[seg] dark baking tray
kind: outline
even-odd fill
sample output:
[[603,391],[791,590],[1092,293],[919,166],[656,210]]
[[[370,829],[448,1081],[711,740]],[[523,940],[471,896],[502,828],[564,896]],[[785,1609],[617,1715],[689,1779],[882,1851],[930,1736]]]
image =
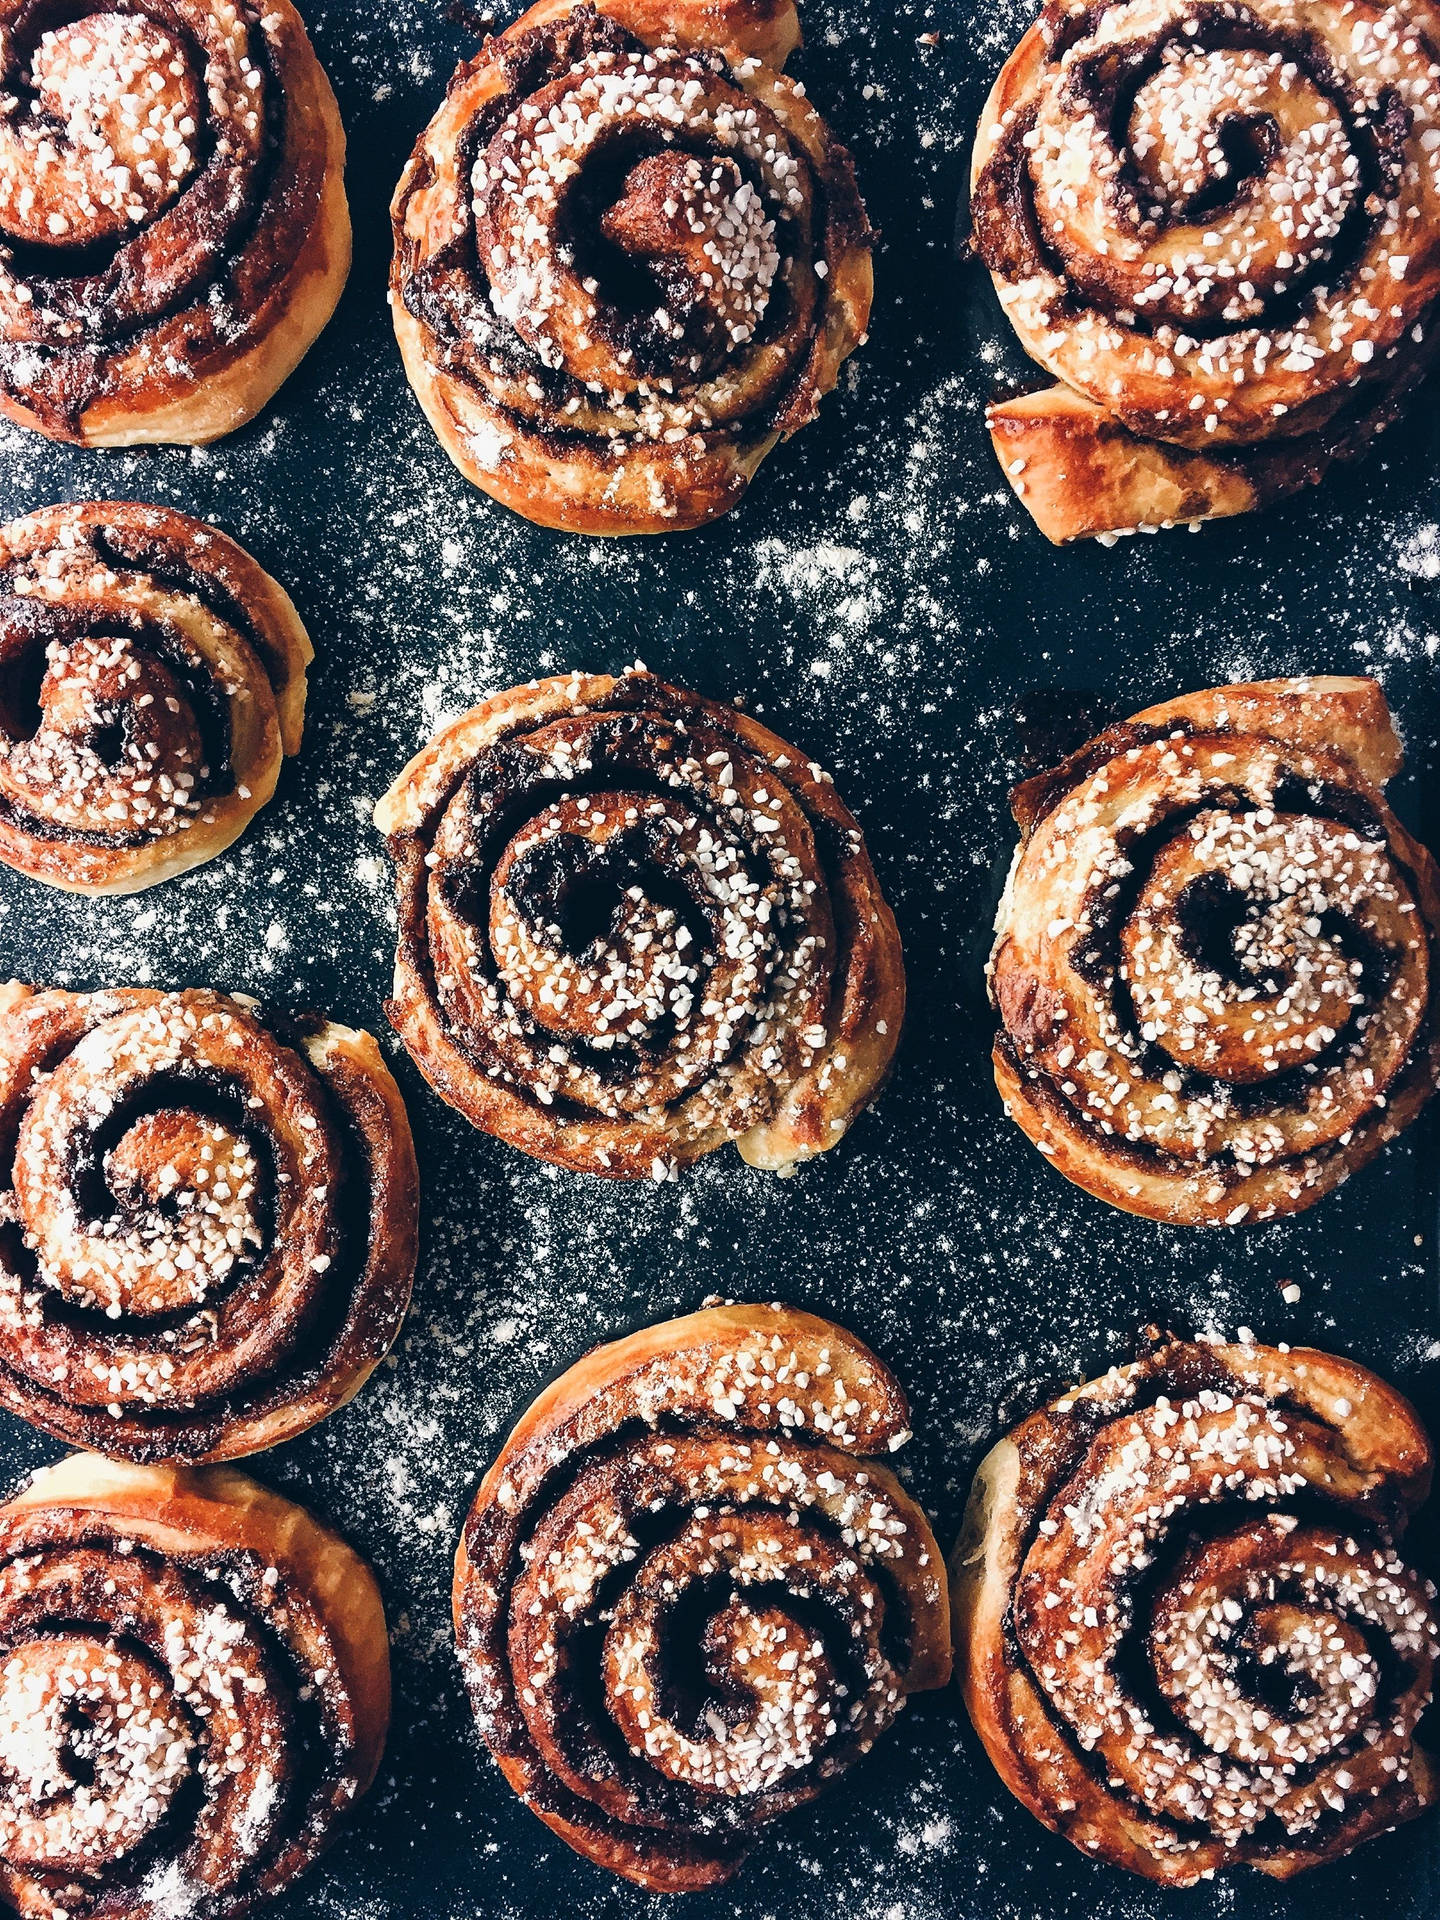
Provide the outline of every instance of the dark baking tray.
[[[310,16],[349,128],[357,265],[336,321],[266,415],[211,450],[85,455],[0,432],[0,508],[6,518],[59,498],[113,495],[175,503],[229,529],[290,587],[318,645],[304,753],[241,846],[201,872],[125,902],[72,902],[0,873],[0,972],[57,984],[212,983],[313,1006],[379,1029],[392,943],[389,880],[368,817],[373,800],[437,721],[485,692],[567,664],[613,670],[633,660],[713,696],[737,696],[833,769],[866,830],[906,940],[912,1009],[893,1084],[837,1152],[783,1184],[720,1153],[675,1186],[616,1188],[537,1165],[467,1129],[397,1060],[419,1139],[426,1232],[414,1311],[396,1357],[349,1409],[257,1469],[337,1522],[378,1565],[393,1623],[397,1695],[392,1742],[377,1790],[326,1864],[282,1911],[357,1919],[651,1915],[663,1905],[575,1858],[516,1802],[473,1737],[450,1646],[450,1554],[469,1497],[500,1436],[542,1383],[594,1340],[696,1305],[708,1294],[793,1299],[844,1320],[894,1363],[914,1398],[908,1472],[948,1546],[974,1464],[1007,1412],[1031,1405],[1046,1383],[1124,1356],[1145,1320],[1317,1342],[1371,1362],[1440,1414],[1434,1118],[1312,1214],[1258,1230],[1181,1234],[1111,1212],[1061,1182],[1002,1117],[988,1072],[982,955],[1011,839],[1005,793],[1025,754],[1063,743],[1065,729],[1198,685],[1299,670],[1376,672],[1408,736],[1400,811],[1438,843],[1436,651],[1440,590],[1425,577],[1440,511],[1440,433],[1431,396],[1364,466],[1266,517],[1072,552],[1049,549],[1003,484],[981,426],[984,401],[1021,368],[983,276],[955,261],[951,239],[966,150],[987,86],[1032,13],[1028,0],[809,3],[800,72],[855,154],[882,241],[873,337],[817,424],[771,458],[740,511],[708,532],[607,546],[533,530],[469,489],[435,445],[405,385],[384,302],[389,194],[406,152],[472,37],[424,0],[351,0]],[[777,1827],[732,1888],[685,1900],[686,1920],[1040,1920],[1041,1916],[1389,1915],[1424,1920],[1440,1914],[1440,1819],[1422,1822],[1284,1890],[1248,1875],[1171,1897],[1085,1860],[1041,1829],[998,1785],[950,1693],[916,1702],[879,1752],[815,1809]],[[60,1449],[0,1414],[0,1462],[11,1479]]]

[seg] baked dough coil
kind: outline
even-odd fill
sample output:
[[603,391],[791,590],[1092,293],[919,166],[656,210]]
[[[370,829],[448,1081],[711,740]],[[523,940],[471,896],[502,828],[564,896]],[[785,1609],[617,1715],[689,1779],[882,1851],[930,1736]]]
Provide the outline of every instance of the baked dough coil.
[[982,117],[972,168],[972,236],[1021,344],[1059,384],[991,408],[989,430],[1008,479],[1043,531],[1055,542],[1242,513],[1317,481],[1334,460],[1360,453],[1398,414],[1434,361],[1440,305],[1440,11],[1431,0],[1223,0],[1191,6],[1179,0],[1051,0],[1003,69]]
[[171,509],[122,501],[55,506],[0,528],[0,862],[49,885],[86,894],[132,893],[205,863],[231,844],[274,794],[284,758],[300,750],[311,643],[287,594],[241,547],[215,528]]
[[570,1846],[625,1878],[659,1891],[682,1891],[728,1880],[763,1825],[820,1793],[872,1747],[913,1691],[944,1685],[951,1667],[944,1567],[925,1518],[877,1455],[909,1437],[906,1400],[883,1365],[842,1328],[785,1307],[711,1308],[596,1349],[546,1390],[523,1416],[480,1486],[456,1556],[455,1629],[479,1728],[511,1786]]
[[0,1512],[0,1758],[0,1903],[29,1920],[167,1920],[178,1911],[228,1920],[278,1895],[315,1859],[375,1777],[391,1707],[388,1643],[381,1599],[372,1572],[347,1544],[305,1511],[233,1470],[138,1466],[80,1453],[38,1473]]
[[495,694],[446,728],[408,766],[375,811],[397,869],[399,940],[390,1018],[431,1086],[477,1126],[534,1156],[607,1178],[662,1178],[733,1139],[749,1164],[783,1172],[836,1144],[885,1078],[904,1018],[904,976],[898,934],[855,822],[821,768],[753,719],[636,671],[617,678],[574,674]]
[[800,37],[791,0],[603,0],[596,8],[542,0],[456,72],[444,103],[418,141],[393,200],[392,312],[409,379],[445,449],[476,486],[538,524],[593,534],[654,533],[697,526],[731,509],[773,445],[809,421],[867,328],[872,286],[869,230],[849,156],[781,65]]
[[343,180],[345,140],[334,96],[291,0],[129,0],[118,10],[95,0],[0,0],[0,410],[53,439],[91,446],[210,441],[244,424],[273,396],[331,316],[349,271],[351,237]]
[[1059,1171],[1113,1206],[1179,1225],[1251,1224],[1305,1209],[1371,1159],[1415,1118],[1440,1079],[1440,1034],[1435,989],[1440,903],[1435,862],[1392,814],[1383,792],[1402,755],[1382,693],[1369,679],[1311,678],[1224,687],[1161,704],[1102,734],[1054,771],[1022,784],[1013,797],[1022,837],[1000,912],[990,981],[1002,1024],[993,1058],[1006,1109]]
[[1157,1336],[1145,1357],[1070,1392],[1020,1423],[982,1462],[951,1568],[958,1670],[973,1723],[1008,1788],[1047,1825],[1095,1859],[1180,1887],[1237,1864],[1283,1879],[1342,1855],[1440,1799],[1440,1774],[1415,1731],[1432,1693],[1440,1625],[1434,1588],[1404,1562],[1400,1537],[1429,1490],[1433,1455],[1426,1433],[1402,1397],[1361,1366],[1314,1351],[1184,1343]]
[[0,1403],[55,1436],[133,1460],[221,1461],[268,1448],[301,1433],[351,1398],[391,1346],[408,1305],[416,1258],[418,1189],[413,1145],[399,1093],[370,1035],[314,1018],[286,1021],[238,999],[199,989],[170,995],[140,988],[81,994],[8,988],[0,1029]]

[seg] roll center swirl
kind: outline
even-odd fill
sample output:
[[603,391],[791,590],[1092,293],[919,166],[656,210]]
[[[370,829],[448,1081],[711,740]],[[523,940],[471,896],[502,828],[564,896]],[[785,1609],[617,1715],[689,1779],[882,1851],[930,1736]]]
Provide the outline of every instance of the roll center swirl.
[[497,745],[459,787],[440,818],[428,885],[427,919],[439,998],[450,1018],[540,1099],[609,1117],[656,1114],[709,1084],[715,1102],[742,1096],[747,1051],[760,1050],[762,1069],[774,1078],[786,1067],[786,1039],[776,1030],[805,1008],[788,1048],[819,1046],[833,950],[812,833],[785,786],[717,732],[604,714],[539,730],[525,742]]
[[1057,384],[993,404],[987,425],[1014,489],[1052,541],[1149,529],[1253,511],[1315,483],[1331,464],[1357,457],[1402,414],[1433,362],[1440,283],[1440,50],[1430,7],[1363,0],[1300,6],[1292,0],[1049,0],[995,82],[977,140],[971,202],[976,245],[1023,347]]
[[[1102,33],[1062,61],[1039,110],[1032,173],[1041,229],[1078,285],[1131,307],[1149,323],[1253,322],[1306,273],[1325,262],[1364,194],[1363,170],[1342,110],[1290,52],[1247,47],[1196,48],[1192,34],[1168,42],[1125,108],[1128,55]],[[1127,120],[1123,144],[1108,131],[1111,114]]]
[[785,1309],[712,1308],[599,1350],[535,1404],[482,1486],[457,1557],[456,1627],[480,1727],[513,1785],[573,1845],[647,1887],[677,1891],[727,1879],[759,1827],[815,1797],[869,1751],[915,1689],[941,1683],[948,1673],[948,1624],[928,1525],[888,1469],[858,1454],[893,1419],[891,1447],[908,1437],[901,1397],[876,1360],[839,1328]]
[[210,770],[206,744],[189,689],[169,664],[128,637],[97,635],[49,645],[38,695],[38,725],[25,737],[23,716],[0,714],[0,731],[17,730],[8,743],[0,736],[0,794],[57,828],[152,836],[174,829],[199,807]]
[[601,218],[601,234],[633,259],[648,264],[662,299],[649,316],[659,337],[691,348],[691,371],[698,372],[751,339],[765,315],[780,262],[773,220],[767,217],[763,198],[732,159],[720,157],[708,160],[670,150],[641,160],[625,178],[622,194]]
[[[598,52],[506,119],[475,162],[472,175],[477,252],[489,277],[489,302],[543,363],[618,403],[630,396],[663,396],[670,368],[701,374],[751,339],[764,316],[781,263],[775,219],[806,209],[800,166],[771,116],[701,60],[663,49],[643,56]],[[677,138],[699,154],[668,147]]]
[[103,1157],[104,1184],[115,1204],[114,1211],[87,1222],[72,1195],[55,1208],[42,1233],[28,1236],[41,1280],[78,1305],[103,1308],[109,1317],[163,1315],[200,1305],[222,1288],[240,1262],[253,1257],[264,1244],[265,1226],[258,1203],[259,1169],[249,1144],[221,1125],[181,1108],[144,1116]]
[[706,892],[703,868],[694,855],[695,832],[655,835],[641,823],[664,813],[642,795],[610,793],[549,808],[505,850],[492,879],[490,929],[498,972],[517,1001],[544,1029],[581,1035],[598,1048],[656,1038],[663,1024],[676,1035],[690,1025],[705,944],[705,928],[695,900]]
[[1430,1492],[1430,1440],[1403,1397],[1355,1363],[1312,1350],[1179,1341],[1147,1329],[1148,1353],[1067,1393],[1014,1428],[980,1467],[952,1572],[962,1620],[966,1695],[981,1736],[1016,1795],[1087,1854],[1179,1887],[1242,1864],[1284,1877],[1337,1857],[1433,1804],[1440,1787],[1421,1727],[1433,1696],[1440,1627],[1435,1587],[1406,1562],[1396,1542]]
[[[1292,1833],[1309,1828],[1364,1775],[1382,1774],[1380,1750],[1409,1738],[1429,1697],[1437,1639],[1432,1593],[1391,1551],[1348,1534],[1334,1518],[1306,1526],[1282,1507],[1250,1521],[1240,1515],[1319,1486],[1355,1501],[1364,1492],[1361,1477],[1329,1457],[1330,1436],[1310,1419],[1214,1388],[1178,1404],[1162,1396],[1149,1412],[1115,1420],[1091,1445],[1080,1478],[1058,1495],[1027,1554],[1015,1606],[1019,1639],[1056,1712],[1071,1726],[1082,1749],[1100,1755],[1112,1778],[1155,1816],[1206,1826],[1232,1846],[1254,1833],[1269,1814]],[[1169,1712],[1162,1711],[1128,1649],[1145,1636],[1135,1578],[1152,1570],[1148,1644],[1153,1680]],[[1166,1533],[1204,1507],[1219,1508],[1213,1538],[1200,1531],[1174,1561],[1166,1558]],[[1377,1706],[1380,1671],[1371,1642],[1384,1646],[1390,1698]]]
[[997,1081],[1029,1136],[1075,1180],[1132,1211],[1231,1226],[1308,1206],[1408,1124],[1440,1077],[1431,983],[1440,902],[1430,858],[1388,809],[1378,783],[1399,760],[1399,746],[1373,682],[1270,682],[1191,695],[1165,706],[1157,738],[1145,714],[1088,744],[1068,764],[1016,791],[1016,809],[1026,835],[1002,911],[991,980],[1005,1030],[996,1052]]
[[203,111],[200,90],[185,42],[157,21],[118,12],[99,12],[41,35],[25,72],[6,60],[8,90],[0,100],[0,227],[14,239],[46,246],[77,246],[118,237],[152,219],[176,198],[198,165],[197,130]]
[[[239,1267],[262,1256],[274,1233],[274,1208],[263,1196],[255,1149],[238,1129],[185,1104],[187,1079],[200,1096],[204,1069],[236,1075],[246,1035],[223,1015],[212,1015],[207,1032],[149,1010],[87,1037],[55,1071],[21,1124],[15,1163],[15,1203],[41,1281],[75,1305],[118,1319],[131,1314],[146,1319],[200,1306],[226,1288]],[[318,1173],[326,1162],[316,1117],[307,1115],[315,1145],[296,1162]],[[295,1207],[288,1197],[280,1202],[287,1218]]]
[[0,1401],[62,1437],[97,1441],[112,1457],[228,1458],[304,1428],[352,1395],[389,1346],[406,1304],[413,1267],[415,1175],[403,1108],[368,1036],[312,1016],[263,1015],[249,1003],[199,989],[176,995],[124,988],[90,995],[24,991],[0,1021]]
[[[802,1779],[820,1753],[863,1718],[867,1688],[883,1688],[889,1668],[878,1648],[884,1606],[877,1588],[840,1563],[831,1543],[815,1532],[798,1541],[790,1528],[782,1535],[773,1519],[725,1511],[698,1517],[649,1559],[621,1599],[606,1638],[605,1669],[611,1714],[635,1751],[670,1777],[706,1791],[738,1798],[777,1791],[788,1779]],[[669,1643],[689,1596],[702,1610],[692,1665]],[[839,1620],[829,1616],[830,1601],[838,1602]],[[713,1588],[717,1597],[710,1609],[705,1596]]]
[[132,1851],[163,1823],[192,1768],[196,1740],[190,1718],[164,1675],[148,1660],[114,1643],[58,1633],[29,1643],[0,1661],[0,1850],[9,1861],[32,1869],[84,1871],[100,1856],[114,1859]]
[[1157,1043],[1177,1062],[1233,1082],[1259,1081],[1323,1054],[1363,1011],[1377,972],[1383,981],[1390,966],[1372,935],[1414,913],[1409,890],[1385,851],[1338,825],[1306,817],[1218,810],[1202,814],[1157,856],[1135,912],[1122,930],[1123,965],[1144,1039]]

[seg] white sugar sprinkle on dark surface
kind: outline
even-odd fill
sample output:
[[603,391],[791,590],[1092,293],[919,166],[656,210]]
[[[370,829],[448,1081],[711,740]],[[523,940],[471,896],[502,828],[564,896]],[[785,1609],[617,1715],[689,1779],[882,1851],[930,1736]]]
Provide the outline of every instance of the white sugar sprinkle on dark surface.
[[[873,332],[818,421],[773,457],[729,522],[660,543],[602,545],[535,532],[470,491],[440,452],[405,388],[384,305],[385,199],[468,39],[427,0],[378,9],[350,0],[309,14],[349,127],[359,259],[337,322],[259,423],[207,452],[79,456],[0,430],[0,511],[7,518],[61,497],[149,497],[215,519],[291,587],[318,647],[305,749],[244,841],[210,868],[129,901],[73,902],[0,874],[0,969],[63,984],[213,984],[307,1002],[378,1029],[392,941],[390,880],[368,811],[407,755],[482,692],[574,664],[613,671],[633,660],[710,696],[738,695],[830,770],[860,818],[907,943],[913,1008],[894,1083],[836,1153],[782,1184],[721,1155],[672,1185],[619,1190],[534,1165],[471,1132],[398,1063],[419,1135],[428,1223],[415,1309],[401,1351],[351,1408],[258,1470],[342,1525],[379,1566],[396,1630],[396,1730],[374,1803],[283,1914],[334,1920],[523,1920],[569,1910],[593,1920],[679,1912],[570,1859],[479,1757],[449,1643],[449,1555],[481,1466],[532,1393],[591,1339],[698,1305],[708,1293],[794,1298],[851,1325],[895,1364],[912,1393],[916,1438],[898,1457],[949,1545],[974,1465],[998,1421],[1037,1405],[1046,1385],[1120,1357],[1145,1318],[1335,1346],[1440,1407],[1433,1118],[1311,1215],[1248,1236],[1179,1234],[1111,1214],[1050,1174],[1002,1116],[985,1068],[990,1029],[980,973],[1011,836],[1004,789],[1018,768],[1017,698],[1057,688],[1104,696],[1118,715],[1192,686],[1305,669],[1376,672],[1395,706],[1412,759],[1395,797],[1407,819],[1437,833],[1440,429],[1417,413],[1362,467],[1265,519],[1056,555],[1037,536],[990,454],[982,408],[1022,365],[983,275],[952,266],[950,243],[967,144],[989,83],[1031,16],[1029,4],[810,2],[800,74],[856,160],[882,241]],[[1015,1806],[976,1754],[952,1696],[914,1700],[878,1762],[765,1842],[733,1888],[687,1899],[685,1920],[1156,1920],[1155,1916],[1431,1915],[1440,1910],[1440,1832],[1423,1822],[1291,1892],[1250,1879],[1172,1900],[1080,1861]],[[58,1451],[6,1420],[12,1467]]]

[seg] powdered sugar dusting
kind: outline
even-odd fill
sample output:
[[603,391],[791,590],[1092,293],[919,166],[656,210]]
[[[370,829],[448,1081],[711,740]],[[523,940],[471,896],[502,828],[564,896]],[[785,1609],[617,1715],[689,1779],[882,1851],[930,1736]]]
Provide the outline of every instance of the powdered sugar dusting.
[[[393,1628],[398,1706],[378,1790],[331,1859],[282,1912],[342,1920],[398,1920],[423,1906],[445,1920],[536,1920],[558,1909],[640,1920],[662,1904],[581,1864],[519,1804],[478,1749],[452,1651],[447,1594],[454,1540],[484,1464],[534,1392],[592,1341],[723,1296],[794,1299],[850,1325],[896,1367],[911,1394],[915,1439],[897,1459],[949,1545],[975,1462],[1004,1417],[1030,1409],[1046,1388],[1125,1355],[1142,1320],[1256,1331],[1352,1351],[1436,1406],[1433,1120],[1311,1214],[1248,1234],[1184,1234],[1110,1213],[1048,1172],[1001,1112],[990,1079],[982,964],[1012,838],[1004,795],[1026,752],[1190,686],[1300,670],[1374,671],[1395,705],[1411,759],[1395,804],[1435,840],[1437,591],[1400,556],[1440,515],[1435,425],[1417,409],[1364,464],[1266,518],[1063,554],[1043,544],[992,459],[982,408],[1025,368],[982,273],[955,265],[951,242],[966,150],[988,84],[1030,16],[1024,4],[809,2],[799,72],[855,158],[881,242],[872,333],[815,423],[772,455],[737,513],[696,536],[609,545],[537,532],[483,499],[451,469],[405,388],[384,305],[387,195],[469,38],[427,1],[332,0],[308,19],[349,128],[358,263],[336,321],[260,421],[209,449],[75,455],[0,425],[0,506],[7,517],[59,498],[112,494],[175,504],[224,526],[293,592],[317,646],[304,748],[243,840],[212,866],[135,898],[76,902],[0,873],[0,970],[67,984],[212,984],[312,1004],[379,1033],[395,938],[390,878],[369,812],[410,753],[484,692],[575,665],[614,672],[632,661],[712,697],[735,697],[828,767],[863,827],[906,946],[911,1008],[894,1079],[838,1150],[783,1184],[718,1155],[674,1184],[617,1189],[535,1164],[477,1135],[438,1103],[388,1040],[419,1136],[426,1223],[416,1303],[398,1351],[348,1409],[256,1469],[339,1523],[380,1568]],[[686,1920],[1060,1920],[1154,1920],[1156,1895],[1083,1862],[1014,1805],[964,1731],[954,1696],[924,1696],[841,1791],[765,1840],[737,1884],[687,1901]],[[1422,1822],[1324,1876],[1328,1911],[1429,1920],[1436,1834]],[[1294,1898],[1248,1883],[1194,1890],[1187,1915],[1281,1914]],[[57,1451],[6,1421],[12,1463]]]

